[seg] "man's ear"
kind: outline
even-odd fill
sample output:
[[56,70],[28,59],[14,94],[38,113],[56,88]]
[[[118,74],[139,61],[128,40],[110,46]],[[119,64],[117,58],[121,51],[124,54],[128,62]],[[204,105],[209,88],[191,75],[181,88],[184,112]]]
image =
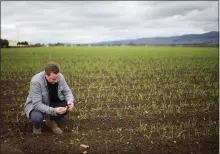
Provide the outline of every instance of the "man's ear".
[[48,76],[45,72],[45,77],[48,78]]

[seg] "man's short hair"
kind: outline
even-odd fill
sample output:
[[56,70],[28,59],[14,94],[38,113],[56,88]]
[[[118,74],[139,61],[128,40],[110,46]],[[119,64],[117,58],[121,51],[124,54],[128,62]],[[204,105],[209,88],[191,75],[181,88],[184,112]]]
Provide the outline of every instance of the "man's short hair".
[[44,69],[46,73],[48,76],[52,73],[56,74],[60,72],[60,68],[58,64],[54,62],[48,62],[50,63],[46,64],[45,69]]

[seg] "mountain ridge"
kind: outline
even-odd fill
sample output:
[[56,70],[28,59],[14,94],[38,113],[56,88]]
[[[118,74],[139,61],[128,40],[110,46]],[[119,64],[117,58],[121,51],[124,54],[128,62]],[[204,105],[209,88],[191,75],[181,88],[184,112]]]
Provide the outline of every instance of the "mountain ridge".
[[211,31],[209,32],[208,32],[200,34],[188,34],[175,36],[161,37],[145,37],[134,39],[127,39],[111,41],[104,41],[96,43],[89,43],[92,45],[127,45],[131,44],[140,45],[175,45],[182,44],[182,45],[187,44],[191,44],[210,45],[216,45],[220,42],[218,41],[219,37],[219,32],[217,31]]

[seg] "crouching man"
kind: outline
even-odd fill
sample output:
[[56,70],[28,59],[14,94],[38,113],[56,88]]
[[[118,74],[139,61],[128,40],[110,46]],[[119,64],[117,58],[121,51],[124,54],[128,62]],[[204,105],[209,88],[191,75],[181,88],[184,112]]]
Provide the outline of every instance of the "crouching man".
[[73,107],[76,102],[74,98],[71,90],[67,84],[64,77],[60,72],[60,68],[57,63],[51,62],[45,66],[45,70],[33,76],[30,83],[30,87],[29,94],[26,100],[24,107],[25,112],[27,117],[32,121],[33,125],[33,133],[37,134],[41,134],[41,129],[45,115],[49,115],[49,119],[47,119],[45,123],[54,133],[61,134],[63,133],[61,129],[57,126],[56,121],[59,120],[63,119],[66,114],[70,111],[71,111]]

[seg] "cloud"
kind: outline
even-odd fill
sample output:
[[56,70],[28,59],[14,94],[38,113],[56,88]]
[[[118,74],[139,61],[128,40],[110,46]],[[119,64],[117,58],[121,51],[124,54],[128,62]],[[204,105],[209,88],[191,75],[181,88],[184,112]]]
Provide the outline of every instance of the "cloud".
[[26,40],[35,43],[39,42],[46,43],[64,42],[77,43],[97,42],[102,41],[122,39],[131,39],[143,37],[166,36],[179,35],[193,33],[202,33],[210,31],[218,30],[218,1],[169,1],[165,2],[147,1],[85,1],[31,1],[1,1],[1,27],[2,37],[11,40],[17,40],[19,33],[19,40]]

